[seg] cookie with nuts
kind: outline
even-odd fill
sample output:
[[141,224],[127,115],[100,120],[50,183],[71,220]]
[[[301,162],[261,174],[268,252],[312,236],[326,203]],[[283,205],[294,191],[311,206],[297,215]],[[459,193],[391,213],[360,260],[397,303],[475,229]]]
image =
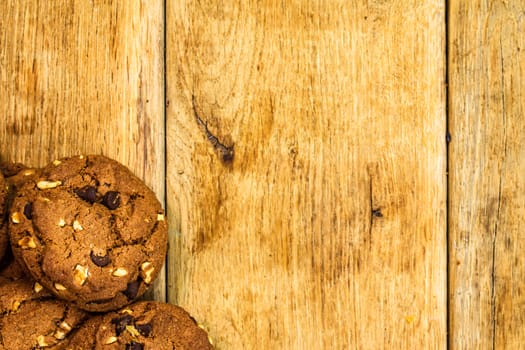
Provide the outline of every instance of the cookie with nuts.
[[14,258],[10,249],[8,249],[5,256],[0,265],[0,278],[6,278],[11,280],[15,280],[19,279],[26,278],[27,273],[23,266]]
[[53,349],[61,349],[65,345],[70,332],[80,325],[89,317],[88,313],[55,298],[38,283],[28,278],[8,278],[3,273],[0,277],[0,349],[7,350],[34,349],[40,348]]
[[132,302],[143,294],[153,282],[163,265],[167,248],[167,226],[162,207],[152,190],[120,163],[100,155],[66,157],[54,161],[42,169],[37,178],[26,183],[18,190],[9,213],[9,224],[11,245],[14,255],[27,269],[34,278],[58,297],[72,302],[86,311],[105,311],[117,309]]
[[9,187],[2,173],[0,171],[0,262],[4,256],[9,243],[7,227],[7,217],[8,193]]
[[64,349],[73,350],[121,349],[144,350],[152,349],[159,350],[175,349],[182,350],[205,350],[214,349],[207,334],[184,309],[174,305],[151,301],[143,301],[134,303],[118,311],[114,311],[100,316],[96,316],[88,321],[74,334],[70,337],[68,345]]
[[27,169],[26,165],[22,163],[8,162],[2,161],[4,162],[0,162],[0,171],[6,179],[13,176],[19,173],[23,170]]
[[16,193],[17,189],[21,187],[24,183],[38,176],[38,169],[29,168],[20,163],[13,163],[5,162],[0,164],[0,217],[2,221],[0,223],[0,262],[8,252],[9,241],[8,226],[8,212],[12,199]]

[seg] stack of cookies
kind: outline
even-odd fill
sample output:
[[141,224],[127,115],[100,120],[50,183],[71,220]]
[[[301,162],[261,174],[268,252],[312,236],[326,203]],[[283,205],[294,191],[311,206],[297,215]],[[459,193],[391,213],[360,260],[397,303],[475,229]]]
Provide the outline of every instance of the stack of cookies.
[[167,249],[167,224],[162,207],[153,192],[124,166],[104,156],[91,155],[58,159],[41,169],[30,169],[18,164],[3,165],[0,175],[0,248],[0,349],[16,349],[212,349],[207,335],[186,311],[177,306],[153,301],[138,301],[154,281],[163,265]]

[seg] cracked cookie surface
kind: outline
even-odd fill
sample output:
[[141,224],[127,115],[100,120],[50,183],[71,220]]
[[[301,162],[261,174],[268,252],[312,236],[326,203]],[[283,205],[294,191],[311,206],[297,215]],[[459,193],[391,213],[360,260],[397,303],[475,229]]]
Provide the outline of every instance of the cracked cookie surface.
[[61,349],[66,342],[69,333],[89,317],[88,313],[79,309],[68,303],[55,298],[39,284],[26,276],[19,275],[15,277],[5,274],[3,270],[0,276],[0,349],[7,350],[34,349]]
[[11,246],[14,254],[36,280],[60,298],[71,301],[84,310],[93,311],[105,311],[117,309],[131,302],[142,295],[155,279],[164,262],[167,248],[167,226],[161,205],[152,191],[123,165],[104,156],[93,155],[63,158],[52,162],[41,170],[38,177],[26,183],[18,190],[9,213],[9,226],[11,234]]
[[213,349],[207,334],[185,310],[175,305],[151,301],[144,301],[131,304],[120,310],[94,317],[87,322],[74,334],[70,338],[69,343],[66,349],[87,350],[105,349],[110,350],[120,349],[125,350],[131,349],[136,350],[170,350],[174,349],[183,350],[204,350]]

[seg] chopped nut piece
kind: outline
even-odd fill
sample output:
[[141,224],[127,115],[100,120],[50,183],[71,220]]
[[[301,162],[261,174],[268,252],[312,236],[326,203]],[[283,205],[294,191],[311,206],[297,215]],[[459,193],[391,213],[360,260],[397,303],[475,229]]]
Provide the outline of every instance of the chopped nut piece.
[[12,304],[12,311],[14,311],[18,310],[18,309],[21,304],[21,302],[17,300],[15,300]]
[[126,269],[122,268],[118,268],[112,272],[112,275],[116,277],[122,277],[127,275],[128,273],[128,271]]
[[43,286],[40,283],[36,282],[35,281],[33,288],[34,292],[38,293],[43,290]]
[[164,221],[164,215],[162,214],[157,214],[157,221]]
[[56,339],[61,340],[62,340],[66,337],[67,333],[60,329],[57,329],[53,335]]
[[11,215],[11,221],[16,224],[20,223],[20,213],[18,212],[13,212]]
[[46,189],[50,189],[55,188],[63,183],[60,181],[48,181],[42,180],[44,181],[40,181],[37,183],[37,187],[42,190]]
[[25,176],[29,176],[35,174],[35,170],[33,169],[27,169],[29,170],[25,170],[23,174]]
[[111,337],[108,337],[104,343],[104,344],[108,345],[114,343],[118,340],[117,337],[113,336],[109,336]]
[[36,248],[36,245],[32,237],[31,236],[27,236],[22,238],[18,241],[18,246],[19,246],[23,249],[32,249]]
[[63,291],[67,289],[65,286],[59,283],[54,283],[54,285],[55,289],[59,291]]
[[37,338],[37,342],[40,347],[48,347],[56,344],[57,343],[57,339],[54,338],[49,336],[39,335]]
[[66,223],[64,219],[62,218],[61,217],[58,223],[58,226],[63,227],[67,224]]
[[126,309],[128,308],[121,310],[120,313],[124,313],[132,315],[130,314],[132,314],[132,310],[130,309]]
[[80,286],[84,285],[87,279],[89,274],[88,269],[88,267],[83,266],[79,264],[78,263],[75,267],[74,275],[74,279]]
[[155,269],[152,263],[147,261],[143,262],[140,266],[140,274],[143,279],[145,283],[150,284],[152,281],[153,273]]
[[140,334],[138,330],[132,325],[126,325],[124,329],[134,337],[138,337]]
[[76,220],[73,223],[73,227],[75,231],[82,231],[83,229],[83,228],[80,223]]
[[64,330],[69,332],[70,330],[71,332],[72,328],[66,321],[62,321],[59,325],[60,328]]
[[57,166],[61,164],[61,161],[57,159],[52,162],[53,164],[53,165]]

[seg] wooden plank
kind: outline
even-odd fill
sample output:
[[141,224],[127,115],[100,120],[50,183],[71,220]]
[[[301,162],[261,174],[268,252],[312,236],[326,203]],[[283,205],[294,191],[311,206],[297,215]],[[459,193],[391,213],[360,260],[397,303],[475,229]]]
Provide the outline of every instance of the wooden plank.
[[489,2],[477,0],[473,1],[450,1],[449,42],[449,101],[451,140],[449,151],[449,189],[450,313],[450,346],[455,349],[522,349],[525,339],[525,240],[523,236],[525,209],[525,155],[523,146],[525,142],[524,114],[525,106],[525,4],[519,0]]
[[[79,154],[99,153],[109,156],[125,164],[157,193],[160,200],[164,203],[164,136],[163,7],[163,1],[17,1],[7,0],[0,2],[0,104],[0,156],[3,160],[23,162],[32,166],[41,166],[58,157]],[[161,276],[149,297],[165,300],[165,277]]]
[[[167,199],[172,238],[168,266],[168,300],[186,307],[209,331],[220,349],[444,349],[446,345],[446,167],[444,71],[445,11],[443,1],[249,1],[167,1]],[[223,159],[233,144],[234,160]]]

